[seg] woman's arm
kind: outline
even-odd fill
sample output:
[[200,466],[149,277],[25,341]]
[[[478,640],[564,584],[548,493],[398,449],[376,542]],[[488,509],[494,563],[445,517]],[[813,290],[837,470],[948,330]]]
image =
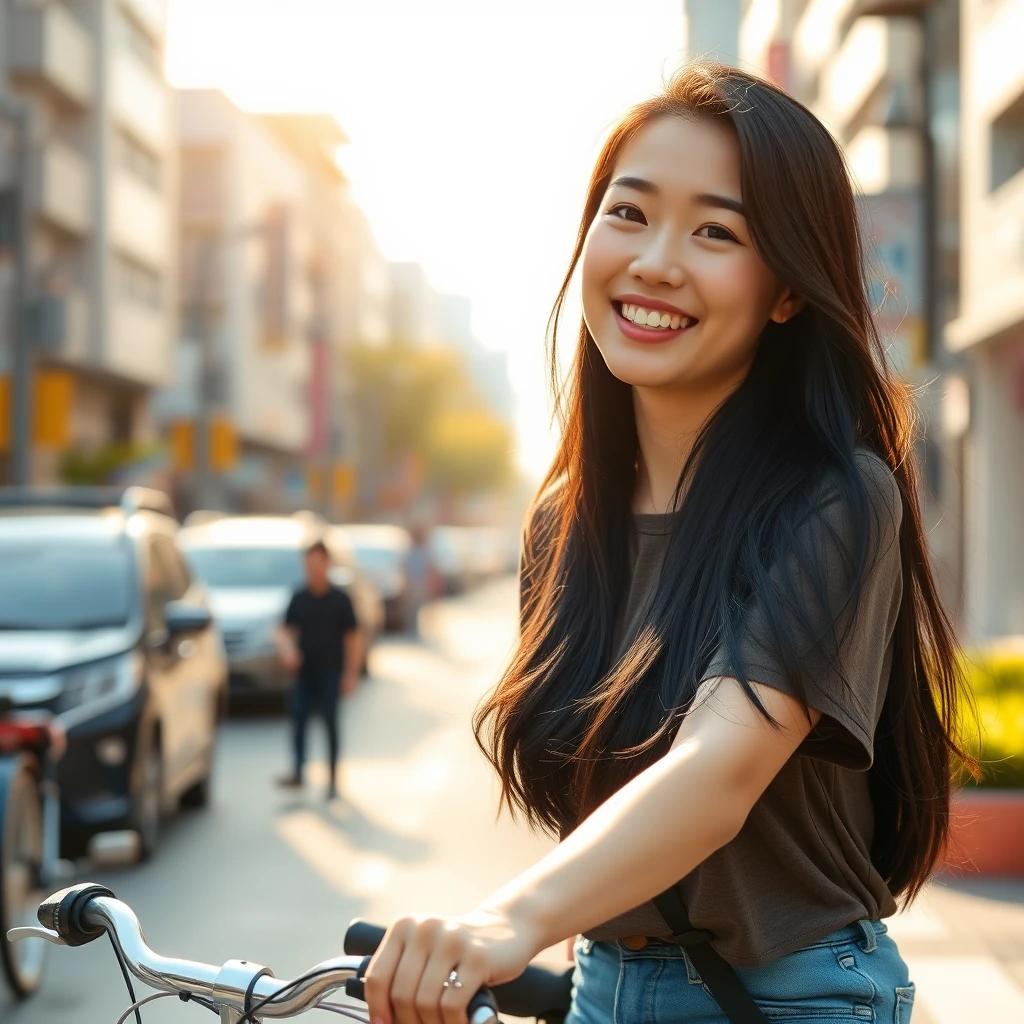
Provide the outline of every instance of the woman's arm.
[[686,716],[670,751],[606,801],[550,853],[484,902],[485,906],[502,909],[508,916],[528,921],[537,933],[538,951],[566,936],[585,931],[651,899],[688,873],[738,833],[755,802],[816,723],[821,714],[813,711],[810,721],[803,705],[787,694],[754,684],[761,701],[782,728],[776,729],[757,712],[735,679],[707,680],[698,698],[700,704]]
[[[414,1024],[428,1020],[462,1021],[466,1002],[478,986],[515,978],[537,953],[560,940],[595,926],[649,900],[681,878],[738,833],[754,803],[821,717],[792,697],[764,686],[753,685],[765,708],[780,725],[776,729],[755,709],[736,680],[724,678],[705,681],[669,752],[613,795],[551,852],[484,901],[474,912],[459,919],[404,918],[393,925],[370,967],[367,990],[373,1020]],[[457,966],[464,989],[441,989],[441,983],[452,968]]]

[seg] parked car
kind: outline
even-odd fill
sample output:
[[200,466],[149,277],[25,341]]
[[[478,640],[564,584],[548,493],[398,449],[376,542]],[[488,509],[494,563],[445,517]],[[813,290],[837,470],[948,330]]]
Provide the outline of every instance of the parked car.
[[67,748],[58,765],[62,854],[71,858],[83,852],[94,833],[130,827],[139,833],[141,857],[150,857],[157,847],[161,817],[177,803],[201,806],[209,802],[217,731],[226,692],[227,667],[221,636],[212,619],[207,593],[190,572],[177,544],[178,527],[165,494],[134,488],[0,488],[0,692],[16,709],[50,711],[67,738]]
[[[303,553],[310,544],[324,536],[324,524],[317,518],[305,513],[291,516],[211,516],[181,531],[181,544],[194,571],[209,586],[214,612],[223,632],[229,665],[231,699],[265,696],[281,697],[291,681],[278,660],[274,634],[283,620],[291,595],[304,583]],[[360,627],[366,629],[367,653],[380,626],[380,602],[374,591],[346,565],[334,565],[331,574],[332,581],[346,590],[352,601]]]
[[411,545],[411,537],[407,530],[397,525],[353,523],[330,527],[328,543],[335,549],[349,551],[355,564],[371,579],[381,596],[384,608],[384,629],[389,630],[404,630],[407,625],[406,599],[407,595],[406,559]]

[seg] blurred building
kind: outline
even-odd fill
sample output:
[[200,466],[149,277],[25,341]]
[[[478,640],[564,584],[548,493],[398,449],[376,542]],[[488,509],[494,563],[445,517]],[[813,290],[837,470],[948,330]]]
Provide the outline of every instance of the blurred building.
[[439,298],[420,264],[413,262],[394,262],[389,265],[391,277],[390,327],[391,337],[397,342],[422,347],[437,343],[441,338],[441,318]]
[[[0,0],[0,90],[27,106],[31,115],[27,192],[30,207],[28,292],[36,367],[34,388],[35,424],[30,469],[34,481],[56,480],[69,456],[139,473],[156,437],[147,399],[171,376],[177,241],[172,226],[177,193],[173,94],[162,75],[166,17],[162,0]],[[0,269],[0,299],[4,328],[0,356],[5,374],[10,372],[11,254]],[[6,133],[0,131],[0,190],[5,189],[8,203],[17,168]],[[10,446],[6,417],[0,435]]]
[[738,63],[738,36],[741,7],[748,6],[740,0],[684,0],[684,28],[687,50],[690,58],[704,58],[734,65]]
[[160,414],[172,433],[184,504],[270,509],[314,505],[330,515],[351,492],[352,439],[346,418],[344,352],[356,338],[380,336],[386,312],[385,272],[361,214],[351,201],[334,153],[344,137],[336,121],[325,115],[258,115],[242,111],[216,90],[185,90],[179,93],[181,184],[181,294],[182,334],[175,385],[160,401]]
[[439,302],[441,333],[446,343],[457,349],[464,358],[467,370],[487,408],[511,425],[514,421],[516,413],[515,397],[509,380],[507,354],[503,352],[485,349],[473,332],[471,324],[472,307],[469,298],[459,295],[440,295]]
[[947,349],[960,360],[960,373],[948,395],[946,420],[953,449],[951,461],[957,470],[963,493],[965,627],[972,638],[1024,635],[1024,299],[1024,65],[1020,45],[1024,37],[1024,0],[961,0],[961,130],[958,137],[961,179],[960,314],[945,327]]

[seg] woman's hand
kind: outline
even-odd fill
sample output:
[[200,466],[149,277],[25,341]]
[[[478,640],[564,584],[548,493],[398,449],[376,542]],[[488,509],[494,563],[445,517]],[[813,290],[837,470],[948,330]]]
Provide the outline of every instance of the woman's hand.
[[[365,991],[372,1024],[465,1024],[467,1004],[479,988],[511,980],[521,974],[539,951],[537,930],[528,922],[520,921],[501,909],[479,908],[469,914],[453,918],[405,917],[392,924],[370,963],[365,980]],[[454,968],[463,987],[442,987]]]

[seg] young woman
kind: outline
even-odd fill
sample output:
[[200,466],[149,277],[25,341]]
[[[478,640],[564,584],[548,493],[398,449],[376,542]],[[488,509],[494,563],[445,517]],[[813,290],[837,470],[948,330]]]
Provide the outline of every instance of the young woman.
[[690,65],[657,97],[635,108],[609,136],[594,171],[572,261],[554,309],[550,368],[555,383],[557,315],[580,264],[584,313],[567,400],[558,400],[563,440],[523,535],[521,638],[510,665],[475,717],[476,735],[499,773],[509,808],[561,840],[550,853],[471,912],[456,918],[408,917],[393,924],[369,969],[367,992],[374,1021],[459,1023],[475,989],[515,977],[541,949],[578,934],[572,1024],[727,1021],[677,934],[651,901],[674,886],[695,928],[703,930],[765,1016],[776,1021],[908,1021],[915,991],[883,920],[922,889],[946,838],[951,765],[964,758],[954,734],[960,687],[955,640],[933,585],[919,514],[909,391],[890,372],[870,314],[851,184],[835,141],[808,110],[766,81],[719,65]]

